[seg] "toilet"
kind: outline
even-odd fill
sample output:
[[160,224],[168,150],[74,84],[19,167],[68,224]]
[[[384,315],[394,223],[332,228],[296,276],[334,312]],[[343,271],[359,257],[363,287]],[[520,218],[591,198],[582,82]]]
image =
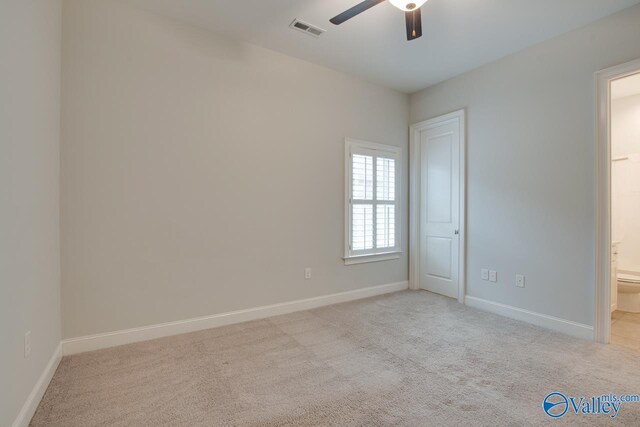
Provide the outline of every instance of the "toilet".
[[640,313],[640,273],[625,271],[618,271],[617,274],[618,294],[617,303],[617,309],[625,312]]

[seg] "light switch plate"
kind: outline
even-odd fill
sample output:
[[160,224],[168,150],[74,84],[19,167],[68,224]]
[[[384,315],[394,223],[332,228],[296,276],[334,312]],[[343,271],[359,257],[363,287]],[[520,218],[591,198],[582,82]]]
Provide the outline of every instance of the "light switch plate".
[[490,270],[489,273],[489,280],[494,283],[497,282],[497,272],[493,270]]
[[525,276],[520,274],[517,274],[516,277],[516,286],[522,288],[526,287],[525,286]]

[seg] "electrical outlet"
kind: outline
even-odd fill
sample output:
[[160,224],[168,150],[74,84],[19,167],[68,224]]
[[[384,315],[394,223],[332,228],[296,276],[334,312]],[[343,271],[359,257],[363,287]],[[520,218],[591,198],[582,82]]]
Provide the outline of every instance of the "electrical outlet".
[[489,273],[489,281],[496,283],[497,281],[497,272],[493,270],[490,270]]
[[312,273],[311,268],[305,268],[305,278],[306,280],[311,279],[312,275]]
[[24,357],[27,358],[30,356],[31,350],[31,332],[27,331],[24,336]]
[[487,269],[481,269],[481,279],[484,280],[489,280],[489,270]]
[[520,288],[524,288],[525,286],[525,276],[520,274],[517,274],[516,277],[516,286]]

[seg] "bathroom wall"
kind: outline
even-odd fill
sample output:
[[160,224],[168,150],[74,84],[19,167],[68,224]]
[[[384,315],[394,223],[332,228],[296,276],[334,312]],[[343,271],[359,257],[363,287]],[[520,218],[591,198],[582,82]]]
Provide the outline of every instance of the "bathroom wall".
[[640,94],[612,101],[612,158],[631,157],[627,160],[613,161],[612,178],[613,240],[620,242],[618,246],[618,269],[640,272]]

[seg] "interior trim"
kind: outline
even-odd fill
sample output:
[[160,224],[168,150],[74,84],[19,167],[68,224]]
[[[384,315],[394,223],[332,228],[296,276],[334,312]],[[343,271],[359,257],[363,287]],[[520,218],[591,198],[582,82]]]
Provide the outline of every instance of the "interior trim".
[[42,373],[25,402],[18,415],[12,425],[12,427],[27,427],[36,411],[41,400],[44,395],[55,372],[62,358],[62,344],[59,343]]
[[588,325],[535,312],[471,296],[466,296],[465,303],[467,306],[496,314],[513,319],[526,322],[534,325],[566,334],[575,337],[587,340],[593,340],[594,336],[594,328]]
[[611,307],[611,247],[612,243],[611,234],[611,168],[610,89],[610,83],[614,80],[640,72],[640,59],[595,72],[596,108],[596,139],[595,143],[596,153],[596,210],[595,239],[596,247],[594,268],[595,280],[595,341],[606,344],[610,343],[611,327],[610,311]]
[[366,298],[408,289],[408,281],[400,282],[371,287],[294,301],[248,309],[183,320],[81,337],[62,340],[62,351],[65,356],[90,351],[159,338],[197,331],[285,314],[345,302]]
[[391,260],[395,260],[400,258],[403,252],[390,252],[386,253],[363,255],[357,256],[345,257],[344,260],[345,265],[351,265],[367,263],[385,261]]

